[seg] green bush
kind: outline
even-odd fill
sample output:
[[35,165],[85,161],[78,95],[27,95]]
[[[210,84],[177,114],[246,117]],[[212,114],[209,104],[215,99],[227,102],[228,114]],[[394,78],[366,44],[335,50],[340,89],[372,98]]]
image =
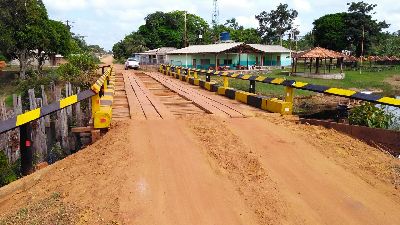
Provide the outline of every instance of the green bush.
[[0,54],[0,61],[3,61],[8,62],[8,60],[4,55]]
[[373,128],[379,128],[388,129],[393,123],[393,118],[394,118],[393,114],[387,112],[382,108],[380,108],[371,103],[364,103],[363,105],[356,107],[350,111],[349,118],[349,120],[350,124],[355,125],[365,126]]
[[11,165],[10,165],[6,156],[2,150],[0,150],[0,187],[4,186],[18,179],[18,177],[15,171],[14,170],[15,168]]
[[68,63],[61,65],[57,70],[57,74],[63,79],[61,80],[67,81],[71,83],[75,86],[79,86],[83,88],[89,88],[92,83],[93,83],[96,72],[98,68],[96,60],[92,55],[85,53],[80,54],[76,54],[68,56]]

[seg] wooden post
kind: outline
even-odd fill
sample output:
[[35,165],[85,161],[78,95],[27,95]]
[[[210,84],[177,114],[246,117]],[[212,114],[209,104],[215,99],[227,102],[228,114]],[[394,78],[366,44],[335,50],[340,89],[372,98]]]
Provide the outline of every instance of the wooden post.
[[312,72],[312,70],[313,58],[310,58],[310,75]]
[[320,60],[317,56],[316,61],[316,74],[319,74],[319,72]]
[[[76,124],[79,128],[80,127],[83,125],[82,122],[82,117],[81,104],[82,103],[78,102],[75,104],[75,108]],[[77,94],[81,93],[80,92],[80,87],[78,87],[77,90]]]
[[341,74],[343,74],[343,58],[340,58],[340,66]]
[[[68,82],[66,85],[66,90],[65,94],[66,93],[65,97],[68,97],[74,94],[72,92],[72,87],[71,83]],[[72,118],[72,106],[68,106],[66,109],[67,115],[69,120],[70,119]]]

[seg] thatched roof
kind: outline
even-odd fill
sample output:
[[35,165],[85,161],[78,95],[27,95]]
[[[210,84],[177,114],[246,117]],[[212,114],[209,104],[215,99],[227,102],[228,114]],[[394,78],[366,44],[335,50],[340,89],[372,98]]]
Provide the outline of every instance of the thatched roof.
[[344,54],[327,49],[319,47],[318,47],[311,49],[297,54],[292,57],[296,58],[344,58],[345,56]]
[[355,62],[359,61],[359,58],[358,58],[354,56],[346,56],[344,59],[344,61],[349,62]]

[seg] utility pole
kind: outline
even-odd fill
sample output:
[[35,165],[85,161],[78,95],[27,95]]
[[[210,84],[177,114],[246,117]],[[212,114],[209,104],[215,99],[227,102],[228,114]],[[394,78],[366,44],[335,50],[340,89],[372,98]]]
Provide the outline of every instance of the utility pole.
[[74,22],[69,20],[64,21],[66,22],[66,26],[67,26],[70,31],[73,26],[71,25],[76,22]]
[[364,57],[364,46],[365,30],[364,25],[362,25],[362,34],[361,49],[361,61],[360,70],[360,74],[362,74],[362,68]]
[[185,10],[184,19],[184,47],[188,47],[187,36],[187,13]]

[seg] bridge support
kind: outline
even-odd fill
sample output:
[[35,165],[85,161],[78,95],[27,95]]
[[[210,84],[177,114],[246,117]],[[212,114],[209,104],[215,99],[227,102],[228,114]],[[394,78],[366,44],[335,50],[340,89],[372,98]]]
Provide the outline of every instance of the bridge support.
[[21,164],[21,172],[23,176],[26,176],[34,172],[33,169],[33,158],[32,145],[32,141],[30,136],[31,132],[31,125],[32,124],[28,123],[21,126],[20,127],[20,144]]
[[294,101],[294,88],[290,87],[285,87],[285,101],[288,102],[292,103],[293,105]]
[[250,83],[250,85],[249,92],[255,94],[256,90],[256,81],[255,80],[251,80]]

